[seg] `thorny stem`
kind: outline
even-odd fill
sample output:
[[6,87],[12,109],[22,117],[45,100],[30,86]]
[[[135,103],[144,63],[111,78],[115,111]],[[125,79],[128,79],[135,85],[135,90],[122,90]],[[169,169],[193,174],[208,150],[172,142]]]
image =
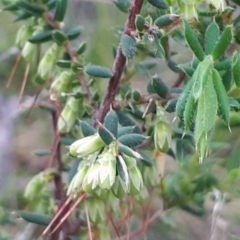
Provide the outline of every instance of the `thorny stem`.
[[[113,66],[113,76],[110,78],[106,94],[105,95],[100,110],[95,114],[94,119],[94,124],[96,127],[97,121],[102,122],[103,122],[103,120],[108,111],[109,111],[110,107],[114,100],[115,96],[119,90],[119,86],[121,82],[121,77],[126,63],[126,59],[122,52],[121,47],[122,46],[119,46],[117,52],[115,60]],[[143,0],[133,0],[131,4],[127,21],[125,25],[124,32],[125,34],[129,34],[130,32],[135,30],[135,19],[136,15],[140,13],[143,2]]]

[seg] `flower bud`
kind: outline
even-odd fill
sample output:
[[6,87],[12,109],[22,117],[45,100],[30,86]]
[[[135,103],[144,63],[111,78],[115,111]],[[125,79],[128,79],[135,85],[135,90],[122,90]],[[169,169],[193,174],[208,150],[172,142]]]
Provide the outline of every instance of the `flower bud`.
[[225,0],[207,0],[207,3],[213,5],[214,6],[216,10],[224,11],[226,6]]
[[69,150],[71,154],[72,155],[80,158],[85,157],[99,150],[105,145],[98,134],[94,134],[94,135],[89,136],[76,141],[71,145]]
[[42,172],[37,175],[33,177],[27,185],[25,189],[24,196],[26,198],[29,200],[33,200],[35,198],[39,196],[39,194],[46,184],[46,181],[44,172]]
[[22,56],[27,62],[31,62],[33,59],[35,55],[37,49],[37,45],[35,44],[29,43],[31,42],[26,42],[22,50]]
[[100,175],[99,173],[100,180],[99,187],[103,189],[110,189],[113,185],[115,181],[116,175],[116,157],[112,154],[113,153],[109,151],[104,153],[98,158],[98,162],[100,163]]
[[127,166],[128,170],[132,169],[133,168],[137,167],[137,163],[135,159],[132,157],[128,156],[124,154],[122,154],[122,156]]
[[68,188],[67,195],[68,195],[73,192],[76,193],[82,188],[82,184],[85,177],[89,168],[89,164],[90,165],[88,161],[81,161],[79,165],[78,171],[72,180]]
[[154,144],[156,149],[162,152],[167,152],[170,146],[171,142],[171,130],[169,126],[166,122],[160,121],[155,124],[154,135]]
[[195,3],[191,4],[192,3],[187,4],[183,3],[180,3],[180,11],[182,14],[184,19],[189,20],[194,19],[192,18],[198,19],[198,16],[196,8]]
[[96,224],[100,223],[105,221],[105,208],[103,202],[100,200],[95,199],[91,198],[89,198],[87,202],[88,208],[88,210],[90,221]]
[[43,79],[48,79],[52,73],[55,66],[55,62],[56,62],[59,50],[59,49],[58,45],[54,43],[47,51],[41,60],[39,64],[37,72],[41,77]]
[[129,170],[130,182],[130,187],[129,191],[131,195],[135,195],[139,193],[139,192],[143,186],[143,182],[142,175],[138,167],[136,165],[136,167]]
[[118,175],[116,178],[114,183],[112,187],[112,191],[115,196],[120,199],[124,198],[125,197],[126,197],[128,190],[126,185],[122,178]]
[[78,116],[78,113],[81,106],[82,100],[83,99],[76,99],[73,97],[69,97],[63,110],[62,111],[61,115],[58,120],[58,129],[60,133],[66,133],[70,131],[74,124]]
[[146,188],[147,187],[143,187],[137,195],[136,194],[134,198],[137,202],[142,203],[146,202],[145,201],[149,196],[148,192]]
[[160,179],[158,174],[157,169],[155,165],[154,165],[150,167],[141,166],[141,170],[140,168],[142,174],[144,185],[154,187],[159,185],[160,181]]
[[20,50],[21,49],[22,49],[27,41],[28,41],[29,38],[32,34],[32,27],[31,27],[24,25],[22,26],[21,26],[17,33],[16,40],[15,39],[16,44]]
[[93,192],[93,190],[99,185],[100,179],[99,181],[100,169],[100,164],[97,162],[96,162],[92,164],[88,170],[85,177],[84,178],[83,182],[82,187],[84,191],[89,193]]
[[50,89],[50,98],[52,101],[56,101],[59,100],[60,97],[62,92],[69,92],[71,85],[71,81],[72,73],[67,71],[63,71],[52,83]]

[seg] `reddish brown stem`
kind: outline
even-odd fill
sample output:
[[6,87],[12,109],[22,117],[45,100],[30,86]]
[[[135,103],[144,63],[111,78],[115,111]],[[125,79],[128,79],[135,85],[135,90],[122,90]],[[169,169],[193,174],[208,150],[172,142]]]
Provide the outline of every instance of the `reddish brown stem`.
[[[113,76],[110,78],[108,86],[107,91],[103,100],[102,105],[99,111],[95,114],[94,119],[94,124],[97,125],[97,120],[102,123],[105,116],[109,110],[112,103],[113,103],[115,96],[118,92],[121,81],[121,77],[126,63],[126,59],[124,55],[122,53],[121,46],[119,46],[117,52],[115,60],[113,66]],[[136,15],[140,13],[143,2],[143,0],[133,0],[131,4],[127,21],[125,25],[124,33],[127,34],[130,32],[135,30],[135,19]]]

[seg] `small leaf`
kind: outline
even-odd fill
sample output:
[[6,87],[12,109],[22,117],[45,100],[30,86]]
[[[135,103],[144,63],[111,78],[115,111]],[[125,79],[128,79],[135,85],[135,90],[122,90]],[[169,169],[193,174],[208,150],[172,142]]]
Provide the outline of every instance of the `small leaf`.
[[177,101],[178,103],[178,98],[174,98],[174,99],[169,100],[166,105],[165,107],[165,111],[169,113],[171,113],[175,112]]
[[235,83],[238,88],[240,88],[240,57],[238,53],[236,51],[233,55],[232,59],[233,63],[233,75]]
[[229,105],[231,108],[239,110],[240,108],[240,103],[236,100],[232,98],[228,98]]
[[165,1],[163,0],[148,0],[149,3],[155,7],[160,9],[164,9],[164,10],[169,8],[169,7]]
[[51,153],[52,152],[48,149],[36,149],[38,150],[34,150],[34,154],[37,156],[41,157],[50,155]]
[[35,44],[35,43],[40,44],[38,43],[43,43],[51,40],[52,38],[52,30],[47,30],[49,31],[45,31],[34,35],[29,38],[28,41]]
[[57,30],[54,30],[52,33],[52,40],[58,44],[60,46],[64,45],[64,44],[67,40],[67,36],[61,31]]
[[152,85],[154,89],[154,90],[160,97],[165,99],[167,96],[169,92],[169,90],[167,86],[165,84],[160,78],[154,77],[153,77],[151,81],[152,81]]
[[87,47],[87,46],[86,42],[83,42],[83,44],[82,42],[76,51],[76,54],[80,55],[84,53]]
[[179,19],[179,15],[171,14],[166,14],[164,15],[163,15],[157,18],[154,23],[158,28],[163,28],[171,24],[178,19]]
[[85,71],[88,75],[101,78],[109,78],[113,76],[112,72],[109,68],[103,67],[93,65],[89,65],[85,67]]
[[4,6],[3,10],[6,11],[17,11],[19,9],[17,3],[13,2],[15,3],[8,3],[8,4]]
[[17,2],[17,6],[25,12],[32,15],[36,17],[41,17],[42,15],[45,11],[45,9],[34,3],[28,2],[30,1],[22,0]]
[[196,109],[196,102],[194,97],[192,93],[192,91],[191,91],[187,99],[186,106],[185,104],[184,117],[184,130],[187,131],[188,131],[193,121],[194,116]]
[[54,16],[54,21],[61,22],[62,22],[65,16],[67,8],[68,0],[58,0],[56,6],[56,10]]
[[127,134],[122,136],[118,138],[118,141],[124,145],[125,145],[132,148],[133,147],[139,146],[140,145],[146,140],[145,136],[141,135],[142,134],[131,133],[129,134]]
[[126,134],[133,133],[134,132],[134,128],[136,127],[132,126],[127,127],[129,126],[127,126],[125,127],[118,128],[118,134],[117,138],[118,138]]
[[173,72],[178,73],[179,72],[179,68],[177,64],[175,64],[177,63],[171,60],[168,61],[168,66]]
[[229,68],[229,70],[228,68],[226,72],[225,70],[225,72],[222,76],[223,84],[225,88],[225,89],[227,92],[231,89],[233,80],[233,72],[231,68]]
[[120,152],[128,156],[132,157],[136,159],[140,159],[139,160],[143,158],[139,153],[124,145],[120,145],[119,148]]
[[195,140],[197,146],[201,137],[209,132],[213,127],[215,123],[217,114],[218,106],[217,96],[214,88],[212,80],[210,79],[211,80],[207,81],[205,85],[203,90],[204,94],[201,95],[198,101],[197,113],[196,117],[195,130]]
[[196,35],[192,29],[189,23],[185,20],[184,19],[184,24],[185,28],[184,29],[185,37],[190,47],[198,59],[201,61],[203,60],[205,55],[203,50],[198,39],[197,39]]
[[70,69],[72,64],[72,61],[70,60],[58,60],[56,63],[57,66],[61,68],[68,69]]
[[14,18],[13,22],[15,22],[25,20],[33,16],[32,15],[32,14],[25,12],[19,14]]
[[135,23],[136,29],[140,32],[142,32],[144,30],[145,20],[142,16],[138,14],[137,16],[136,14]]
[[69,40],[73,40],[77,38],[81,33],[83,29],[82,27],[78,26],[73,28],[67,33],[67,36]]
[[212,81],[208,79],[211,78],[211,72],[213,67],[212,66],[212,62],[210,58],[207,57],[203,60],[205,61],[200,62],[196,70],[195,71],[193,76],[194,82],[192,92],[193,90],[193,95],[196,101],[199,98],[203,92],[204,85],[205,85],[207,81]]
[[222,61],[214,64],[214,68],[219,71],[222,71],[230,69],[232,67],[232,63],[231,59],[227,58],[228,59],[225,59]]
[[38,214],[33,212],[21,211],[17,211],[16,213],[18,217],[23,218],[25,221],[33,223],[40,225],[46,226],[50,223],[51,219],[49,216],[41,214]]
[[192,77],[194,73],[194,68],[190,67],[191,66],[181,65],[182,64],[178,65],[179,68],[190,77]]
[[122,52],[125,57],[129,59],[132,59],[135,55],[137,51],[136,44],[136,40],[132,37],[128,36],[130,35],[124,34],[123,34],[121,38],[121,42]]
[[104,119],[104,127],[110,131],[116,139],[118,135],[118,117],[116,113],[112,110],[108,112]]
[[211,54],[216,44],[220,34],[219,28],[215,21],[213,21],[208,27],[205,34],[205,53],[207,54]]
[[214,61],[215,61],[221,57],[227,49],[231,43],[233,39],[233,33],[232,26],[227,26],[222,33],[219,39],[212,52],[212,56]]
[[183,91],[178,100],[176,106],[176,114],[181,118],[183,117],[183,113],[185,109],[186,102],[191,90],[194,83],[194,79],[192,78],[190,79],[189,79],[183,90]]
[[119,2],[115,1],[114,2],[115,6],[122,12],[124,13],[128,13],[128,9],[121,5]]
[[84,121],[79,121],[79,122],[81,129],[82,133],[84,136],[85,137],[89,136],[94,135],[96,131],[95,130],[88,122]]
[[109,145],[113,140],[114,142],[115,138],[112,134],[112,133],[107,130],[103,125],[100,125],[98,129],[98,133],[102,140],[106,145]]
[[224,86],[222,82],[222,80],[217,70],[213,69],[212,74],[213,83],[216,93],[218,101],[220,115],[221,115],[226,124],[229,124],[230,116],[230,108],[226,91],[225,90]]

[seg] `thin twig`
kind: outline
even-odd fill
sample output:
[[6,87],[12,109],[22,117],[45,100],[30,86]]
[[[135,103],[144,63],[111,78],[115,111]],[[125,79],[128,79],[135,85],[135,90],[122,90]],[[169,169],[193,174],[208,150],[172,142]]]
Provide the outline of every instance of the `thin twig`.
[[[105,95],[100,110],[95,114],[94,119],[94,123],[95,127],[97,124],[97,120],[102,123],[105,116],[109,110],[112,103],[113,103],[115,96],[118,92],[121,81],[121,77],[125,67],[126,61],[126,59],[122,52],[121,47],[122,46],[119,46],[117,52],[115,60],[113,66],[113,76],[110,78],[106,94]],[[133,0],[131,4],[129,12],[128,19],[125,25],[124,32],[125,34],[129,34],[129,32],[136,30],[135,25],[135,21],[136,15],[140,13],[143,2],[143,0]]]

